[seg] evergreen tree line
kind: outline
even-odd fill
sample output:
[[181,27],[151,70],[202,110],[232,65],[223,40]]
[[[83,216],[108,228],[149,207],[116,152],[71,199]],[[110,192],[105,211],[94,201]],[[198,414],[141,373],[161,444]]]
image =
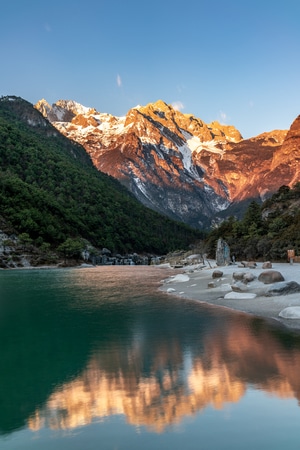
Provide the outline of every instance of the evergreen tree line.
[[239,220],[232,216],[220,224],[218,227],[211,231],[206,241],[208,251],[212,257],[215,253],[215,248],[218,238],[222,238],[229,244],[232,253],[240,260],[262,260],[287,261],[287,250],[294,249],[296,255],[300,255],[300,182],[297,182],[293,187],[283,186],[271,197],[261,204],[254,201],[250,203],[242,219]]
[[19,98],[9,99],[3,97],[0,101],[0,215],[19,233],[25,233],[34,244],[45,247],[57,248],[70,239],[77,242],[83,238],[97,248],[105,247],[114,252],[124,253],[129,252],[149,252],[161,254],[180,248],[185,248],[192,242],[202,236],[199,230],[195,230],[186,225],[167,218],[143,206],[118,181],[94,168],[89,157],[83,148],[64,137],[33,108],[31,104]]

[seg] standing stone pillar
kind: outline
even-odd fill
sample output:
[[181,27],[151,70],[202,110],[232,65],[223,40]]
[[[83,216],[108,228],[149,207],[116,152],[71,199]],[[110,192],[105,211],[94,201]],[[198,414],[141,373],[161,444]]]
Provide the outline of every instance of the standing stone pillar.
[[221,238],[219,238],[217,242],[216,255],[216,263],[218,266],[222,266],[230,264],[230,248],[228,244]]

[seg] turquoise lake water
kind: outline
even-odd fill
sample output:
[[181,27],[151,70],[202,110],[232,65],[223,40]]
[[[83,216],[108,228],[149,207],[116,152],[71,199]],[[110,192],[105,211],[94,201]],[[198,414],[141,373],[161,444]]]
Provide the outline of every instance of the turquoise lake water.
[[114,450],[191,449],[209,450],[300,449],[300,335],[260,319],[172,296],[159,292],[159,281],[165,277],[165,271],[151,267],[104,267],[86,269],[16,270],[0,272],[0,332],[1,354],[0,387],[0,450],[70,450],[109,449]]

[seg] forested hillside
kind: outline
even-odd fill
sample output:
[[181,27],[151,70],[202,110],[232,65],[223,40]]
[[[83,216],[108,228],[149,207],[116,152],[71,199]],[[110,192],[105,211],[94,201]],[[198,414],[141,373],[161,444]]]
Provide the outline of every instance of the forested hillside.
[[232,253],[239,259],[256,259],[287,260],[287,249],[294,249],[296,255],[300,256],[300,182],[297,182],[292,189],[287,186],[282,186],[275,194],[260,205],[255,201],[251,202],[243,218],[239,220],[232,216],[217,228],[210,233],[207,244],[210,254],[214,254],[216,242],[218,238],[224,238],[229,245]]
[[181,223],[175,222],[143,206],[123,187],[117,181],[94,168],[88,155],[80,145],[73,143],[59,133],[31,104],[20,98],[14,97],[1,97],[0,102],[0,217],[18,233],[27,233],[36,244],[41,245],[47,243],[54,249],[69,238],[76,239],[85,239],[98,248],[106,247],[112,251],[123,252],[152,252],[159,254],[178,248],[186,247],[202,234]]

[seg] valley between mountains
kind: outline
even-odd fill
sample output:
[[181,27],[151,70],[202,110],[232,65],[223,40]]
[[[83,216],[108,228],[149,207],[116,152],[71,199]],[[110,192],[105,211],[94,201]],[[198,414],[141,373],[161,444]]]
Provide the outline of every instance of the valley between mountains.
[[70,140],[81,144],[89,155],[97,169],[117,179],[130,190],[139,201],[152,209],[197,228],[208,228],[223,218],[234,214],[241,215],[252,199],[263,201],[284,185],[292,187],[299,179],[300,139],[300,115],[296,118],[289,130],[276,130],[264,133],[249,139],[244,139],[235,127],[214,122],[207,124],[191,114],[183,114],[161,100],[144,106],[137,106],[129,110],[125,117],[118,117],[83,106],[74,101],[60,100],[51,105],[45,100],[41,100],[35,106],[57,129]]

